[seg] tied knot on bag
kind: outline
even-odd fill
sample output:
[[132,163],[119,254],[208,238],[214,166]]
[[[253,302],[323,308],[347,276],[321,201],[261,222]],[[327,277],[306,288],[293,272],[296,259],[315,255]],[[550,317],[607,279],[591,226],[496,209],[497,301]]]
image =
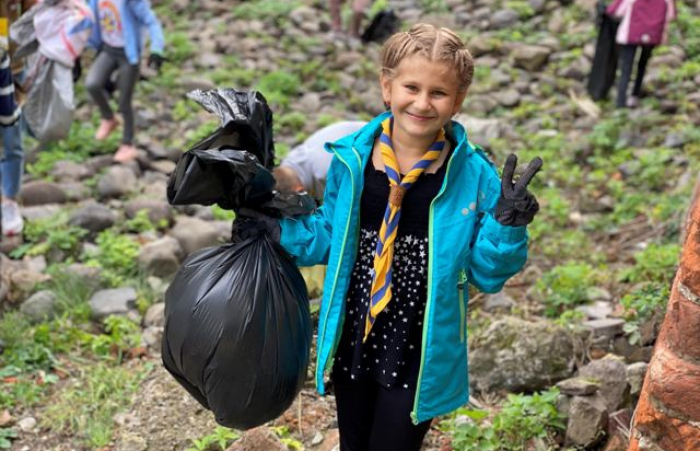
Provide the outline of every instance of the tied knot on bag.
[[366,318],[363,342],[367,340],[376,318],[388,304],[392,297],[392,264],[399,220],[401,215],[401,207],[405,193],[434,161],[440,156],[445,144],[445,131],[443,127],[438,133],[436,139],[405,176],[401,177],[399,165],[393,148],[392,135],[394,117],[390,116],[382,122],[382,131],[379,141],[379,147],[389,181],[390,189],[386,210],[378,235],[376,251],[374,257],[372,283],[370,295],[370,301]]
[[279,243],[281,234],[281,230],[278,220],[257,211],[246,208],[242,208],[237,211],[236,218],[232,225],[232,242],[236,242],[251,239],[256,239],[262,236],[267,236],[271,238],[274,243]]

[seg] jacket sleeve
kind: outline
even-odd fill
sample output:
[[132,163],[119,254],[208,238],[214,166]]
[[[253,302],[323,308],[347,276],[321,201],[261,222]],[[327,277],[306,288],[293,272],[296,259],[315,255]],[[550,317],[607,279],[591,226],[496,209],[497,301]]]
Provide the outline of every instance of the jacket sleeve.
[[94,20],[92,26],[92,30],[89,37],[87,45],[94,50],[99,51],[102,46],[101,33],[100,24],[99,13],[96,0],[90,0],[90,7],[94,17]]
[[16,104],[14,94],[14,85],[9,55],[6,50],[0,48],[0,126],[10,126],[14,124],[19,117],[19,110]]
[[129,4],[130,8],[140,24],[148,28],[150,36],[151,50],[152,53],[162,54],[164,51],[164,37],[161,24],[160,22],[151,8],[150,3],[146,0],[137,0],[135,1],[130,1]]
[[501,225],[493,216],[496,204],[500,195],[500,179],[497,174],[495,168],[490,168],[485,188],[480,190],[485,194],[483,203],[479,207],[480,219],[471,246],[470,258],[467,274],[469,282],[483,292],[492,293],[499,292],[507,280],[522,269],[527,259],[527,250],[528,236],[525,226],[514,227]]
[[312,214],[293,218],[284,218],[280,220],[281,232],[281,245],[296,259],[296,263],[300,266],[311,266],[319,264],[327,264],[332,240],[333,223],[335,208],[339,191],[341,173],[340,168],[341,163],[335,156],[332,161],[328,172],[323,205]]

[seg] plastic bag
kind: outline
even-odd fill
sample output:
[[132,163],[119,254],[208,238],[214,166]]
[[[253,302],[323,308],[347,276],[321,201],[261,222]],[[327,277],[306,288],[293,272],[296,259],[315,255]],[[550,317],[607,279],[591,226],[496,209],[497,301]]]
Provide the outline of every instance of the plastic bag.
[[218,423],[229,428],[247,429],[261,425],[279,416],[291,405],[305,381],[309,361],[312,329],[307,291],[303,278],[293,262],[266,236],[262,236],[227,245],[208,248],[192,254],[185,262],[166,292],[165,327],[162,349],[162,356],[165,367],[204,407],[212,410]]
[[401,22],[392,9],[379,11],[372,19],[366,30],[365,30],[361,36],[361,41],[365,43],[372,42],[382,43],[398,30]]
[[57,62],[49,60],[41,56],[33,68],[27,83],[30,87],[23,109],[23,114],[32,133],[37,139],[44,142],[63,139],[68,136],[72,121],[74,106],[74,93],[72,77],[72,69]]
[[195,90],[186,95],[201,104],[206,110],[219,116],[221,123],[220,129],[193,147],[199,149],[229,147],[248,151],[255,155],[261,165],[268,169],[273,167],[275,158],[274,151],[272,113],[263,95],[257,91],[241,92],[232,89],[218,89],[207,91]]
[[75,61],[85,48],[92,29],[94,18],[90,8],[81,0],[63,0],[56,5],[43,8],[34,14],[33,22],[39,44],[39,52],[51,60],[59,62],[68,67],[73,67]]

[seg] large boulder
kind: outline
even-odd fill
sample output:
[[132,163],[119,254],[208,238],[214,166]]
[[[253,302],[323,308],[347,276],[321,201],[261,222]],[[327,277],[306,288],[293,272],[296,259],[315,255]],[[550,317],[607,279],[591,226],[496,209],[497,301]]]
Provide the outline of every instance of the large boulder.
[[598,360],[594,360],[579,370],[578,377],[586,379],[599,384],[599,392],[605,400],[609,414],[629,404],[630,398],[630,388],[628,380],[627,366],[623,360],[615,356],[610,356]]
[[516,46],[513,50],[513,54],[516,66],[520,67],[530,72],[539,71],[547,62],[552,52],[552,49],[548,47],[536,45],[527,45],[523,44]]
[[514,392],[542,390],[561,380],[571,377],[574,367],[574,339],[566,329],[546,321],[530,322],[514,317],[507,317],[494,323],[486,330],[475,336],[471,341],[469,364],[471,386],[478,391],[498,391],[503,390]]

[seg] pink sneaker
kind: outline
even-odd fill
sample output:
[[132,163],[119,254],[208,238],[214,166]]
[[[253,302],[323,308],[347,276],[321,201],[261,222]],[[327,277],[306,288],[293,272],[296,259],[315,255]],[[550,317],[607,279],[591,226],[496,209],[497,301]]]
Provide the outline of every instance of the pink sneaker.
[[122,144],[114,155],[113,159],[115,162],[122,163],[128,162],[134,160],[138,156],[138,152],[135,146],[127,144]]
[[105,139],[119,126],[119,122],[116,117],[109,120],[102,119],[99,127],[95,135],[95,139],[101,141]]

